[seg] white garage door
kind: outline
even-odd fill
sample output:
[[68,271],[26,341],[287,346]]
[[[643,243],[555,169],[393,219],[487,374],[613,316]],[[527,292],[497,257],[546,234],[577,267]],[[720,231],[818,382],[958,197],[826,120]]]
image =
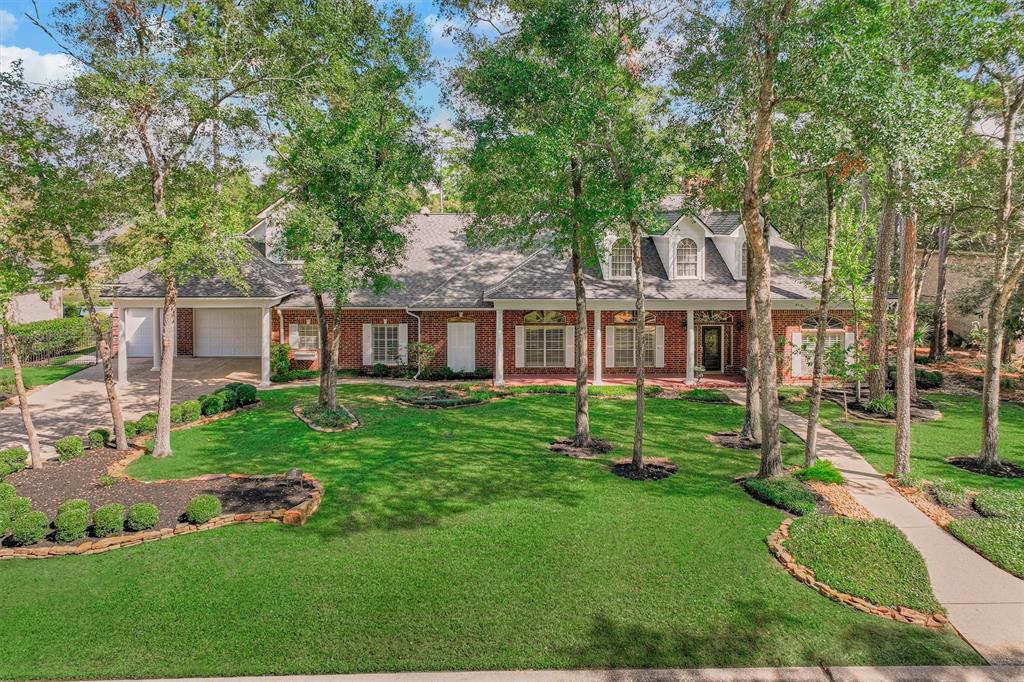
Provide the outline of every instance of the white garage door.
[[261,352],[260,336],[261,316],[261,309],[195,308],[195,355],[199,357],[259,357]]
[[127,357],[153,357],[153,310],[146,308],[126,308],[125,313],[125,338],[127,342]]

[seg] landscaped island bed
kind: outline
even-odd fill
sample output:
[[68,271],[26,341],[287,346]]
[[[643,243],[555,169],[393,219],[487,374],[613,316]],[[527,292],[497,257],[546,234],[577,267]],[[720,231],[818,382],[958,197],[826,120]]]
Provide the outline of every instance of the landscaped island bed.
[[[758,453],[718,448],[703,439],[711,431],[739,430],[742,407],[653,398],[647,404],[647,454],[673,459],[679,473],[661,481],[630,481],[608,474],[607,463],[629,455],[634,405],[630,400],[596,400],[590,405],[594,435],[610,439],[616,449],[594,462],[548,452],[551,439],[572,434],[573,402],[570,396],[522,396],[455,410],[415,410],[388,399],[396,390],[374,386],[342,386],[338,397],[358,414],[363,427],[339,434],[316,433],[292,415],[292,405],[315,394],[315,388],[264,391],[261,407],[171,435],[176,454],[164,460],[141,457],[126,470],[132,477],[155,480],[227,471],[276,474],[296,466],[324,483],[324,502],[305,526],[238,525],[99,555],[37,562],[11,561],[0,563],[0,581],[5,587],[0,678],[86,678],[235,675],[404,670],[856,664],[880,665],[982,663],[979,657],[949,629],[928,629],[874,617],[828,599],[788,575],[764,544],[786,515],[753,499],[732,479],[756,469]],[[786,464],[799,463],[800,447],[785,445]]]

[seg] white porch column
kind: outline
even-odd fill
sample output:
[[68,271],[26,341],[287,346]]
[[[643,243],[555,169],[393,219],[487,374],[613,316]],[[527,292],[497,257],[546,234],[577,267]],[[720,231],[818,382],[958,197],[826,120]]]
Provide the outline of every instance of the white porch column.
[[117,346],[118,378],[117,387],[122,388],[128,385],[127,374],[127,357],[125,319],[125,310],[122,306],[118,305],[117,312],[117,320],[118,324],[117,337]]
[[495,356],[494,385],[499,386],[504,386],[504,369],[503,336],[503,309],[496,308],[496,327]]
[[153,362],[151,371],[159,371],[161,367],[162,353],[163,307],[154,307],[152,316],[153,322],[152,344]]
[[604,361],[604,357],[602,349],[602,334],[601,313],[598,309],[593,311],[594,321],[593,327],[594,343],[594,360],[593,385],[602,385],[603,381],[602,376],[602,369]]
[[694,372],[695,362],[695,334],[694,311],[691,309],[687,311],[686,336],[687,347],[686,370],[686,382],[689,386],[695,383],[695,376]]
[[261,325],[261,374],[260,387],[268,387],[270,384],[270,346],[271,324],[271,315],[269,306],[262,308]]

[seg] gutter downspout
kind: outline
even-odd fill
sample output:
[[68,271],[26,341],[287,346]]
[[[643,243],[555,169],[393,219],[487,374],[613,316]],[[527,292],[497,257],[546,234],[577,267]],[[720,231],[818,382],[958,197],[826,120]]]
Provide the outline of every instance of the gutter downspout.
[[[416,342],[419,343],[421,342],[421,329],[422,321],[420,315],[411,311],[407,309],[406,311],[408,315],[412,316],[417,319],[417,333]],[[419,380],[420,370],[418,365],[417,371],[413,378],[416,380]]]

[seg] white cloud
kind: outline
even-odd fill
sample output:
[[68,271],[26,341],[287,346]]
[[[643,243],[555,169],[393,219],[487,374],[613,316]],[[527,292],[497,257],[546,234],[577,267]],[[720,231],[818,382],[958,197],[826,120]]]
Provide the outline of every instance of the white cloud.
[[425,17],[424,21],[428,29],[432,46],[434,49],[442,47],[452,47],[454,44],[450,31],[454,24],[450,19],[442,18],[435,14],[432,14]]
[[14,46],[0,45],[0,71],[10,70],[12,62],[21,60],[26,81],[42,85],[69,78],[73,75],[74,66],[71,58],[64,54],[58,53],[40,53],[33,49]]
[[6,10],[0,9],[0,41],[2,41],[13,35],[17,27],[18,23],[17,19],[14,14]]

